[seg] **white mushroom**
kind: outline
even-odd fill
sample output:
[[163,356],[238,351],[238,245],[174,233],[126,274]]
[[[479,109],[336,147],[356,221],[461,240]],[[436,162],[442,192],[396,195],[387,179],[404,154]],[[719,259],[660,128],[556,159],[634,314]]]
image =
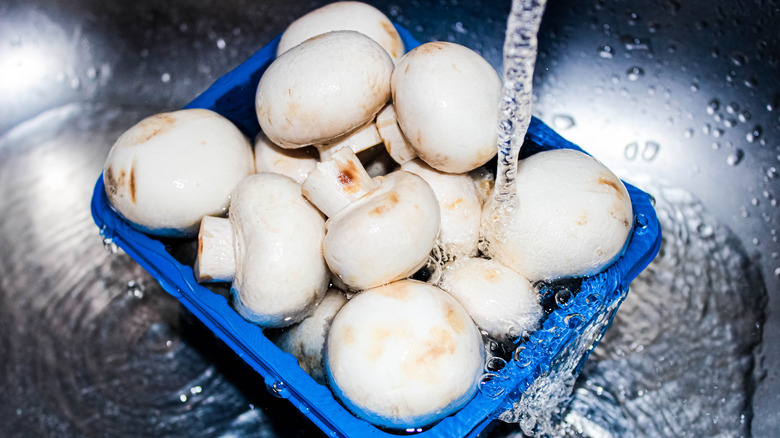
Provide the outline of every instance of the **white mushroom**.
[[446,261],[453,258],[475,256],[478,250],[481,214],[481,205],[472,178],[466,174],[451,174],[435,170],[420,160],[416,159],[402,164],[401,169],[420,176],[429,184],[436,196],[440,208],[441,218],[441,229],[437,241],[442,253],[442,260]]
[[440,228],[440,214],[437,200],[431,188],[422,178],[409,172],[397,171],[376,179],[378,186],[363,194],[367,187],[371,187],[375,184],[350,149],[344,148],[333,155],[337,160],[322,163],[309,176],[302,186],[303,194],[328,217],[327,231],[323,244],[323,249],[328,266],[346,285],[355,290],[360,290],[384,284],[410,276],[418,270],[427,262],[429,253],[433,247]]
[[496,154],[497,135],[496,126],[502,89],[501,79],[491,65],[475,52],[458,44],[443,42],[431,42],[419,46],[405,55],[397,65],[392,77],[393,103],[397,120],[401,130],[420,158],[434,168],[451,173],[465,173],[483,164]]
[[324,298],[315,309],[312,314],[304,319],[299,323],[284,329],[276,336],[272,336],[274,343],[282,350],[294,355],[297,359],[300,366],[318,383],[325,385],[327,380],[323,361],[327,335],[334,317],[347,301],[345,296],[339,289],[331,288],[326,293]]
[[483,210],[482,234],[489,243],[488,252],[491,257],[527,277],[530,281],[549,280],[564,277],[594,275],[612,263],[621,255],[632,227],[633,217],[630,197],[623,183],[606,167],[594,158],[578,151],[563,149],[538,153],[518,162],[516,181],[516,204],[504,207],[496,204],[493,197]]
[[277,50],[278,55],[314,36],[332,31],[343,30],[350,30],[359,32],[366,35],[382,46],[395,61],[401,58],[405,51],[403,43],[397,31],[387,16],[374,7],[364,3],[352,1],[340,1],[321,7],[306,14],[296,20],[288,26],[281,38]]
[[115,210],[137,228],[154,235],[190,237],[196,235],[202,217],[206,215],[223,215],[227,213],[231,192],[241,179],[254,172],[251,145],[238,128],[225,118],[214,112],[202,109],[190,109],[158,114],[145,118],[122,134],[110,150],[104,166],[103,178],[108,199]]
[[[229,218],[215,221],[229,221],[234,251],[234,278],[231,291],[237,312],[247,319],[263,327],[283,327],[299,321],[309,314],[326,292],[330,275],[322,256],[322,243],[325,232],[324,220],[319,212],[300,195],[300,185],[288,177],[271,173],[259,173],[245,178],[233,192]],[[214,226],[215,220],[203,220],[200,236],[206,240],[199,242],[198,274],[200,281],[212,279],[217,276],[225,277],[227,260],[220,264],[203,261],[215,257],[207,251],[216,246],[209,241],[229,239],[224,237],[226,226]],[[207,266],[221,266],[220,275],[207,271]]]
[[260,132],[256,137],[254,151],[256,172],[269,172],[281,174],[289,177],[300,183],[304,181],[309,173],[315,168],[318,161],[318,154],[316,149],[312,147],[307,147],[295,149],[288,149],[282,148],[272,142],[266,137],[264,133]]
[[444,291],[432,285],[412,280],[402,280],[388,285],[363,291],[353,297],[334,318],[327,341],[326,366],[329,381],[335,393],[350,410],[360,417],[378,426],[400,429],[424,427],[458,410],[474,396],[484,364],[485,356],[481,334],[463,307]]
[[539,294],[527,279],[509,268],[493,260],[481,258],[467,258],[448,263],[443,269],[439,285],[443,290],[447,291],[463,305],[479,328],[495,339],[502,340],[512,340],[520,336],[523,332],[536,330],[543,313]]
[[259,81],[255,102],[258,121],[262,130],[270,140],[282,147],[293,148],[315,144],[324,144],[359,129],[372,120],[390,99],[390,79],[394,66],[392,60],[384,49],[368,37],[355,31],[334,31],[311,38],[281,55],[269,66]]

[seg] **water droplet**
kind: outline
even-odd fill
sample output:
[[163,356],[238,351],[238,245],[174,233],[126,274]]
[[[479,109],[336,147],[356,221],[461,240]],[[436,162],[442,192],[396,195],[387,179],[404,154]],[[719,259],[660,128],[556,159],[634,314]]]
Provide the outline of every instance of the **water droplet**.
[[102,241],[104,249],[110,254],[116,254],[118,251],[118,246],[113,242],[113,238],[111,237],[103,237]]
[[631,160],[635,159],[638,153],[638,145],[635,141],[625,146],[624,152],[624,156],[626,159]]
[[739,114],[738,118],[740,122],[744,123],[751,119],[752,117],[751,113],[745,110]]
[[779,278],[780,278],[780,267],[776,267],[774,271],[774,275]]
[[778,172],[776,167],[770,167],[766,172],[767,177],[770,179],[774,179],[778,177]]
[[758,79],[753,76],[746,78],[743,82],[744,85],[749,88],[756,88],[758,85]]
[[735,119],[731,118],[726,118],[723,122],[725,127],[729,128],[734,127],[737,123],[737,121]]
[[711,133],[711,125],[708,123],[707,123],[702,126],[702,132],[703,134],[708,135]]
[[171,79],[171,75],[170,74],[166,72],[161,75],[161,81],[164,83],[169,83]]
[[712,131],[712,133],[713,137],[718,138],[722,137],[725,132],[724,130],[720,128],[717,128]]
[[200,386],[195,386],[191,388],[190,389],[190,393],[193,395],[198,394],[202,392],[202,387]]
[[696,230],[702,238],[709,238],[713,236],[714,234],[714,229],[711,225],[703,223],[699,223],[696,227]]
[[187,400],[187,396],[186,394],[182,394],[179,396],[179,400],[183,403],[185,403]]
[[749,59],[744,53],[737,51],[735,51],[731,53],[729,58],[733,65],[738,66],[743,66],[747,64],[749,60]]
[[626,36],[621,37],[621,42],[625,48],[628,52],[635,51],[650,51],[650,40],[642,39],[628,35],[624,35]]
[[96,68],[91,66],[87,69],[86,74],[89,79],[95,79],[96,75],[97,77],[97,72]]
[[642,153],[642,158],[646,161],[652,161],[657,155],[660,149],[660,145],[656,142],[652,141],[648,141],[645,143],[645,147]]
[[732,114],[736,113],[739,109],[739,104],[735,102],[732,102],[727,105],[726,110],[728,113]]
[[569,129],[575,126],[576,122],[572,116],[563,114],[553,116],[552,122],[555,128],[559,130],[564,130]]
[[565,308],[569,307],[572,294],[570,290],[564,288],[556,292],[555,297],[556,304],[561,308]]
[[751,204],[754,206],[758,206],[759,204],[759,200],[757,198],[753,197],[751,200]]
[[762,129],[760,126],[756,125],[751,130],[751,131],[746,134],[746,139],[749,143],[753,143],[754,142],[760,138],[762,133]]
[[644,71],[641,67],[637,66],[632,66],[634,67],[629,68],[626,73],[629,80],[631,81],[635,81],[642,77],[644,75]]
[[600,58],[601,57],[607,59],[612,59],[614,54],[614,51],[612,47],[608,45],[601,45],[598,50]]
[[694,135],[694,130],[691,128],[690,128],[684,131],[684,137],[688,139],[692,138]]
[[188,29],[188,25],[185,23],[181,23],[179,26],[179,30],[182,32],[186,32]]
[[496,398],[503,394],[506,390],[503,385],[499,384],[501,379],[499,375],[494,373],[484,373],[480,378],[478,384],[479,391],[484,395],[489,398]]
[[79,78],[75,77],[71,79],[70,84],[71,89],[75,90],[79,90],[81,86],[81,84]]
[[218,40],[217,38],[216,44],[218,48],[218,49],[222,50],[226,47],[226,43],[224,39],[220,38]]
[[695,93],[699,91],[699,85],[695,83],[694,83],[690,85],[690,91]]
[[711,115],[715,114],[718,110],[720,108],[720,104],[719,100],[715,99],[712,99],[708,104],[706,109],[707,113]]
[[496,356],[492,356],[486,361],[485,368],[485,372],[496,372],[502,370],[506,365],[506,360],[500,357]]
[[583,319],[582,315],[581,315],[577,313],[573,313],[573,314],[568,315],[564,318],[564,322],[568,327],[570,329],[574,329],[576,328],[582,323]]
[[132,297],[140,299],[144,297],[144,289],[141,284],[131,280],[127,283],[126,290],[127,294]]
[[744,152],[740,149],[736,149],[734,152],[728,155],[726,160],[728,165],[735,166],[741,162],[744,157]]

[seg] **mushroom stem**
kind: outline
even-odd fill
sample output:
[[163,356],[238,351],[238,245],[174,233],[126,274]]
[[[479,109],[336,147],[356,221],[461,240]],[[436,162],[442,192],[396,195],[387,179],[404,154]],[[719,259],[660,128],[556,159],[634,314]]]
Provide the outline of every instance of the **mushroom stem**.
[[233,230],[229,219],[210,216],[203,216],[198,237],[198,247],[197,260],[195,266],[195,274],[198,282],[233,282],[236,271],[236,267],[233,243]]
[[302,194],[326,216],[331,217],[340,210],[370,191],[375,188],[375,184],[353,151],[349,148],[342,148],[332,154],[330,158],[317,164],[317,168],[312,171],[302,185]]
[[319,152],[321,161],[327,160],[334,153],[345,146],[350,148],[353,152],[357,153],[370,148],[382,142],[382,138],[379,133],[376,125],[373,121],[343,136],[337,138],[330,142],[322,144],[315,145]]
[[399,164],[404,164],[416,158],[417,154],[410,143],[407,140],[398,125],[393,104],[387,104],[378,114],[376,120],[376,126],[379,134],[389,155]]

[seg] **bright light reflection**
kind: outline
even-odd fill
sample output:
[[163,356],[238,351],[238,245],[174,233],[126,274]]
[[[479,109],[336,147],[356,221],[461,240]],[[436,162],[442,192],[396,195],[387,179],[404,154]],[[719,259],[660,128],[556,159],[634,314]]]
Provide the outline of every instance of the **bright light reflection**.
[[21,94],[26,92],[31,88],[41,82],[52,67],[51,59],[43,49],[32,47],[19,47],[8,51],[0,57],[0,93],[5,95],[10,94]]

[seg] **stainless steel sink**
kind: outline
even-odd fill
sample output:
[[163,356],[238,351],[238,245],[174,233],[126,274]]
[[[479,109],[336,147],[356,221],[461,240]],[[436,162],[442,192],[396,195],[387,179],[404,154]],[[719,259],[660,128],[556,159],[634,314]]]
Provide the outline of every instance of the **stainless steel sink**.
[[[287,402],[270,395],[259,378],[185,311],[127,256],[102,242],[88,210],[92,188],[110,146],[122,131],[150,113],[179,108],[284,30],[290,21],[324,2],[279,1],[117,2],[8,1],[0,5],[0,242],[0,419],[4,436],[317,436],[320,432]],[[657,260],[636,280],[611,329],[591,356],[553,433],[574,436],[775,436],[780,427],[780,246],[778,242],[780,182],[780,52],[777,27],[780,17],[779,2],[549,0],[542,26],[536,76],[534,113],[569,139],[583,146],[624,178],[654,195],[664,230],[664,245]],[[477,50],[499,70],[509,1],[397,1],[370,1],[421,40],[451,40]],[[485,436],[521,436],[519,425],[497,423]]]

